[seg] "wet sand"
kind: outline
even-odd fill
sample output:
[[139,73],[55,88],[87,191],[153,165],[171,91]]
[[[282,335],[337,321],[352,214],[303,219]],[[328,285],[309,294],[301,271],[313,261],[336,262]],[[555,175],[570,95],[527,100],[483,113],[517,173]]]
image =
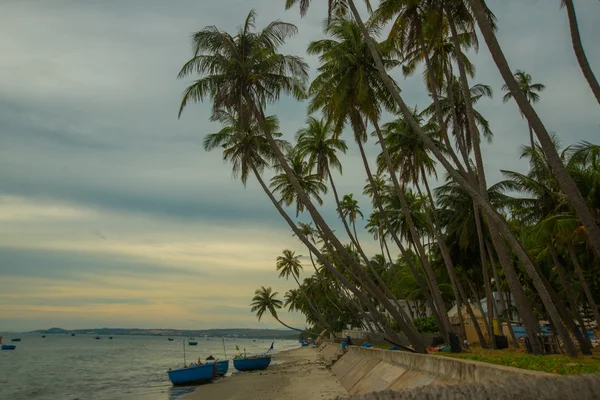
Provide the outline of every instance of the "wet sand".
[[304,347],[283,352],[276,354],[270,367],[266,370],[240,373],[220,379],[212,383],[200,386],[195,392],[183,397],[184,400],[204,400],[209,399],[232,400],[276,400],[280,399],[291,400],[323,400],[334,399],[340,396],[347,396],[347,392],[318,358],[319,352],[315,349]]

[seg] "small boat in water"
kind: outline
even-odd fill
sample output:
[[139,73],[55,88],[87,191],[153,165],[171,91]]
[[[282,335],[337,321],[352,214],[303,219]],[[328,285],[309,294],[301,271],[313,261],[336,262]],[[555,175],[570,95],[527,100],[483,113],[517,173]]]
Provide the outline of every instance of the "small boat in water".
[[46,335],[42,335],[42,338],[46,338]]
[[21,340],[21,338],[12,338],[11,341],[14,342],[20,342]]
[[169,370],[168,373],[169,378],[172,384],[176,386],[186,385],[190,385],[208,382],[217,376],[217,363],[211,363],[210,364],[194,365],[174,370]]
[[189,341],[188,344],[190,346],[196,346],[197,344],[197,342],[195,341]]
[[77,334],[72,333],[71,335],[72,337],[76,335]]
[[169,341],[173,341],[174,339],[169,337],[168,340]]
[[16,345],[1,345],[1,350],[14,350],[16,349]]
[[112,340],[114,338],[111,336],[108,338]]
[[233,363],[235,368],[239,371],[246,371],[263,370],[267,368],[270,364],[272,356],[270,355],[262,355],[258,356],[254,356],[246,357],[239,356],[233,359]]
[[97,337],[96,335],[95,340],[100,340],[101,339],[98,335]]

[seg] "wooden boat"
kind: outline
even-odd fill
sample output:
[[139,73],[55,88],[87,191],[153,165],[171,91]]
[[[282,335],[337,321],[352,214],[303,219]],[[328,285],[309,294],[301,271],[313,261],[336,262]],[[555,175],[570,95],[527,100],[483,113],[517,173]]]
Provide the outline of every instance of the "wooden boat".
[[14,350],[16,349],[16,345],[1,345],[1,350]]
[[168,340],[169,341],[173,341],[174,339],[169,337]]
[[20,342],[21,340],[21,338],[12,338],[11,341],[14,342]]
[[229,364],[229,360],[225,360],[219,361],[220,360],[216,360],[214,361],[206,361],[205,364],[216,364],[216,372],[217,376],[225,376],[228,371]]
[[244,357],[234,358],[233,363],[235,368],[239,371],[246,371],[263,370],[267,368],[270,364],[271,360],[271,355],[263,355],[259,356]]
[[189,341],[188,344],[190,346],[196,346],[197,344],[197,342],[195,341]]
[[194,365],[184,368],[168,371],[168,375],[171,382],[174,386],[190,385],[208,382],[217,376],[217,366],[215,362],[210,364]]

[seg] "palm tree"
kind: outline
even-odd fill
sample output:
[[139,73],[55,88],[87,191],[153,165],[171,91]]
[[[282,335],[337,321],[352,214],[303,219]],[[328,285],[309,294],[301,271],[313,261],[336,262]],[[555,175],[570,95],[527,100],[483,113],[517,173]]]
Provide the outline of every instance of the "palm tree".
[[287,328],[295,331],[311,333],[304,330],[298,329],[290,326],[281,321],[276,311],[283,307],[283,302],[277,298],[278,292],[274,292],[271,287],[267,287],[261,286],[261,288],[257,289],[251,303],[251,311],[256,313],[259,322],[263,316],[267,312],[281,324]]
[[356,228],[356,221],[358,216],[364,219],[364,216],[360,209],[358,202],[353,196],[353,194],[347,194],[343,196],[343,197],[339,205],[341,214],[343,218],[347,218],[353,227],[354,237],[358,243],[358,238]]
[[[295,149],[290,149],[286,155],[287,161],[299,183],[307,195],[314,199],[320,205],[324,204],[320,193],[327,194],[327,187],[322,181],[319,175],[312,173],[312,165],[304,159],[303,155]],[[296,191],[287,174],[279,166],[278,168],[281,172],[271,179],[271,187],[274,192],[280,193],[281,197],[280,203],[284,204],[288,206],[295,202],[296,206],[296,216],[305,209],[304,205],[296,194]]]
[[[545,89],[545,85],[538,83],[532,83],[532,76],[524,71],[517,70],[514,75],[520,91],[524,94],[529,103],[537,103],[541,97],[537,94]],[[503,102],[507,102],[514,97],[505,83],[501,89],[508,92],[503,97]],[[535,149],[535,143],[533,131],[530,123],[528,123],[530,138],[530,144],[532,149]]]
[[600,85],[593,72],[589,63],[583,47],[579,30],[578,23],[573,0],[561,0],[561,8],[565,7],[567,12],[568,17],[573,49],[582,72],[590,87],[598,103],[600,103]]
[[574,210],[583,223],[589,235],[591,244],[598,257],[600,257],[600,229],[575,183],[567,171],[554,146],[550,135],[543,123],[526,97],[520,90],[518,83],[513,75],[492,27],[486,16],[486,8],[481,0],[468,0],[478,25],[501,75],[510,90],[522,113],[528,120],[537,136],[541,146],[560,185],[563,192],[567,197]]
[[[191,36],[194,52],[193,57],[185,63],[179,74],[180,79],[198,72],[202,77],[191,84],[184,92],[180,108],[180,115],[189,102],[199,102],[210,96],[213,103],[213,112],[223,109],[234,110],[241,122],[238,130],[245,130],[255,121],[260,127],[264,138],[271,148],[272,154],[281,168],[285,171],[299,198],[328,242],[332,244],[341,257],[353,268],[360,270],[360,265],[355,262],[341,243],[336,237],[301,186],[287,162],[284,153],[276,140],[265,116],[263,106],[279,99],[282,94],[289,94],[298,99],[304,97],[304,90],[308,76],[308,66],[301,58],[277,53],[285,40],[296,33],[297,29],[294,25],[278,21],[272,22],[260,32],[254,32],[256,13],[251,11],[242,26],[234,36],[213,26],[207,27]],[[258,170],[251,164],[259,183],[278,211],[294,232],[313,253],[317,254],[329,271],[341,280],[343,284],[357,296],[366,307],[373,311],[373,317],[379,320],[391,339],[399,341],[400,337],[389,325],[365,295],[341,274],[335,268],[299,231],[296,225],[282,208],[262,179]],[[416,337],[410,341],[414,341],[417,351],[426,352],[425,348]],[[388,308],[392,310],[392,304],[381,294],[377,300],[388,304]],[[371,292],[379,292],[374,284],[365,288]]]

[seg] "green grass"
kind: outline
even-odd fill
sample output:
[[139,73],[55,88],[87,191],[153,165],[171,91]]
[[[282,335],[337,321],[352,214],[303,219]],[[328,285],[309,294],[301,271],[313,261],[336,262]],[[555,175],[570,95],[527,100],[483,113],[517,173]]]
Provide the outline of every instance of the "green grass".
[[457,358],[490,363],[519,368],[546,372],[563,375],[590,373],[596,373],[600,372],[600,359],[596,356],[581,357],[573,359],[563,356],[537,356],[513,352],[493,351],[488,350],[475,353],[461,353],[457,354],[445,353],[438,353],[439,355]]

